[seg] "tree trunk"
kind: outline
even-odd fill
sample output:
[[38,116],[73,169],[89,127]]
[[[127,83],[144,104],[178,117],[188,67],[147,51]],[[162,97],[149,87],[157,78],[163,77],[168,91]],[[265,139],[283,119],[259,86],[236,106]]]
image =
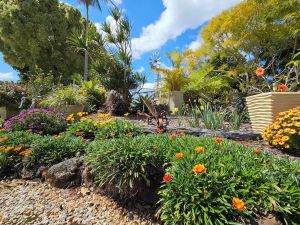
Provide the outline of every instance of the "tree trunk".
[[85,36],[86,40],[85,41],[86,47],[85,51],[84,64],[84,80],[87,81],[88,79],[88,63],[89,59],[88,52],[88,35],[89,19],[89,6],[90,5],[86,4],[86,17],[85,32]]

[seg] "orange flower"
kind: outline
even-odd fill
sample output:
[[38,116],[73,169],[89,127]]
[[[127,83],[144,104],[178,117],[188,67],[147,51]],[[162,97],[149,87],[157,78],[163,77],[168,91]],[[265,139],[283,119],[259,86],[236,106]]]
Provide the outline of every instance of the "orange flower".
[[207,168],[202,164],[196,164],[198,165],[194,166],[193,171],[195,174],[199,174],[198,175],[203,173],[207,171]]
[[282,85],[278,85],[278,91],[280,92],[284,92],[288,90],[288,87],[286,85],[280,84]]
[[222,142],[223,139],[218,137],[218,138],[215,139],[215,142],[218,143]]
[[261,67],[256,70],[256,74],[257,76],[261,76],[264,75],[265,69]]
[[173,176],[169,174],[165,174],[163,178],[163,181],[167,183],[171,181],[172,177]]
[[24,144],[19,144],[19,147],[24,147],[26,145]]
[[32,154],[32,151],[28,149],[28,150],[23,151],[19,153],[19,155],[23,155],[23,156]]
[[10,151],[14,150],[14,147],[6,147],[5,151],[6,149],[6,151]]
[[183,153],[176,153],[175,155],[177,159],[182,159],[183,157]]
[[13,150],[18,151],[19,151],[23,148],[20,147],[18,147]]
[[173,134],[172,136],[171,134],[171,139],[176,139],[177,137],[177,135]]
[[257,149],[258,150],[254,150],[254,153],[258,155],[262,153],[262,151]]
[[180,136],[184,136],[186,134],[182,131],[180,131],[176,133],[178,134],[176,135]]
[[0,151],[2,151],[6,149],[5,147],[0,147]]
[[195,151],[198,153],[203,153],[205,151],[204,147],[201,147],[199,146],[195,148]]
[[234,208],[238,211],[243,211],[246,207],[245,208],[245,203],[243,202],[244,201],[238,198],[233,198],[232,204],[233,208]]

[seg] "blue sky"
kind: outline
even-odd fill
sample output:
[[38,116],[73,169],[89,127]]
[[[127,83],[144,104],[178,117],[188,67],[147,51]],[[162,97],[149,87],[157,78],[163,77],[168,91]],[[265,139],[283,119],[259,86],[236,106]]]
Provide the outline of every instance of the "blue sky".
[[[151,0],[114,0],[124,12],[131,22],[133,28],[132,33],[132,38],[134,59],[134,69],[141,71],[146,75],[148,83],[153,83],[155,75],[150,71],[149,64],[149,57],[153,51],[158,51],[162,57],[162,63],[169,67],[170,65],[165,55],[166,52],[171,52],[176,49],[182,51],[188,48],[195,48],[201,44],[201,39],[199,36],[199,30],[214,16],[215,16],[225,9],[229,8],[240,2],[240,0]],[[4,62],[0,52],[0,80],[17,80],[17,72]],[[90,19],[96,24],[101,24],[104,20],[109,21],[109,15],[106,5],[101,12],[96,8],[91,8]],[[77,0],[62,0],[62,2],[67,3],[77,8],[84,14],[84,6],[79,4]]]

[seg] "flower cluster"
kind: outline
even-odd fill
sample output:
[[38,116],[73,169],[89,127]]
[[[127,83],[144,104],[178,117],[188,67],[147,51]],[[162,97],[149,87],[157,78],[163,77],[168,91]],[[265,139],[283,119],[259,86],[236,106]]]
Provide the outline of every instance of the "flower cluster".
[[32,151],[30,149],[26,149],[25,146],[25,144],[20,144],[16,146],[9,145],[5,145],[5,141],[6,142],[8,141],[8,137],[4,137],[0,138],[0,152],[3,151],[10,152],[14,152],[18,154],[23,156],[32,154]]
[[263,139],[269,143],[271,145],[276,147],[280,149],[285,149],[300,150],[300,107],[298,107],[288,111],[282,112],[278,115],[273,123],[266,128],[262,135]]
[[50,134],[56,134],[65,130],[67,126],[66,120],[63,114],[46,109],[29,109],[21,112],[17,115],[11,118],[4,123],[4,128],[9,131],[29,131],[33,133],[37,133],[45,135]]

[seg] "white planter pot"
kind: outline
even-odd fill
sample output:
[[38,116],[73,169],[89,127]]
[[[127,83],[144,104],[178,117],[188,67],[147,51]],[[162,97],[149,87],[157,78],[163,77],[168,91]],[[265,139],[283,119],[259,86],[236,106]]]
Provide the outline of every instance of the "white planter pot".
[[273,122],[276,116],[281,112],[300,106],[300,92],[270,92],[268,93],[259,94],[252,96],[246,98],[248,110],[253,131],[257,133],[262,133],[267,127],[269,125]]
[[171,111],[175,109],[173,108],[181,108],[184,103],[184,93],[180,91],[171,91],[173,92],[169,92],[168,99],[168,104],[169,108]]

